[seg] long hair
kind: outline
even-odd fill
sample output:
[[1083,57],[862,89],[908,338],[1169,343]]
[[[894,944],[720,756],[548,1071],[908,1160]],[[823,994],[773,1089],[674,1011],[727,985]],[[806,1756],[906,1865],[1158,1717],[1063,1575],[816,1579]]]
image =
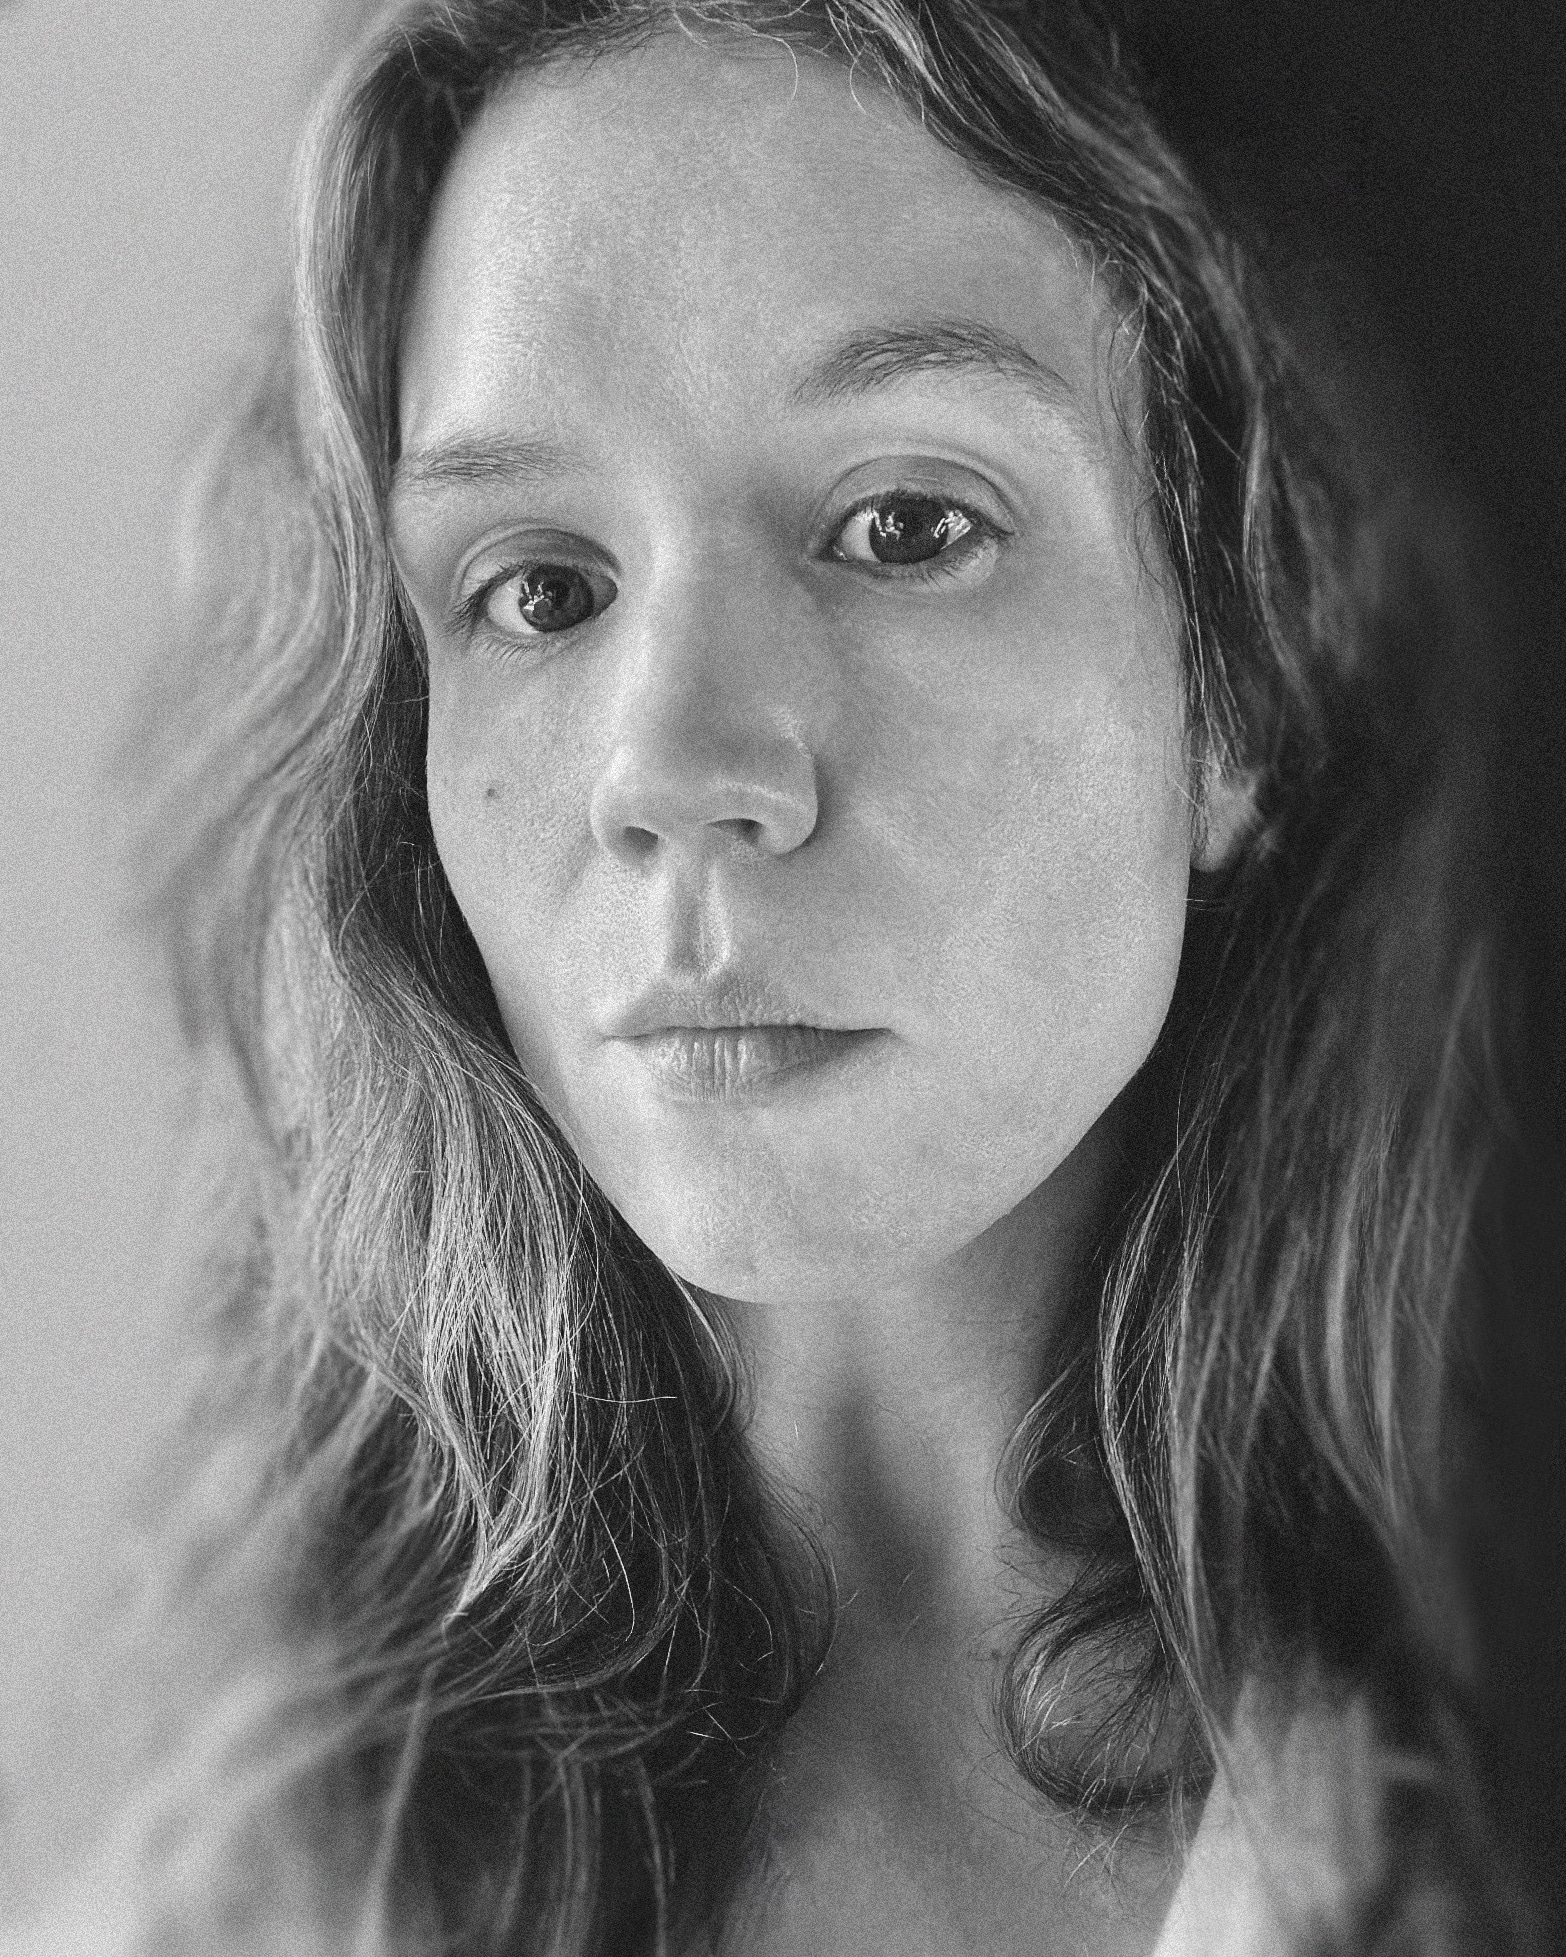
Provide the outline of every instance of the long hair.
[[1234,867],[1197,881],[1170,1019],[1136,1083],[1114,1205],[1004,1472],[1022,1521],[1074,1557],[1075,1579],[1022,1626],[997,1685],[996,1718],[1020,1771],[1066,1808],[1112,1820],[1201,1791],[1242,1699],[1281,1733],[1303,1705],[1361,1716],[1376,1848],[1312,1933],[1388,1951],[1420,1910],[1460,1949],[1488,1852],[1468,1749],[1461,1603],[1449,1570],[1470,1219],[1484,1170],[1486,977],[1439,726],[1423,702],[1441,651],[1462,635],[1424,537],[1391,510],[1299,369],[1258,282],[1147,110],[1113,36],[1081,5],[986,0],[414,0],[373,32],[323,104],[301,167],[298,305],[211,467],[195,536],[191,638],[168,780],[184,838],[164,876],[162,910],[192,1039],[241,1138],[213,1259],[193,1446],[208,1463],[178,1521],[190,1594],[246,1624],[240,1653],[159,1814],[169,1950],[180,1923],[257,1909],[216,1882],[285,1821],[300,1854],[288,1899],[355,1951],[662,1953],[723,1910],[769,1744],[807,1689],[831,1633],[830,1571],[746,1455],[744,1373],[704,1301],[641,1247],[582,1171],[523,1076],[437,857],[424,798],[425,655],[386,548],[399,324],[436,186],[465,129],[507,76],[670,30],[755,32],[853,65],[980,174],[1053,212],[1105,281],[1138,373],[1136,443],[1180,604],[1192,764],[1250,778],[1256,819]]

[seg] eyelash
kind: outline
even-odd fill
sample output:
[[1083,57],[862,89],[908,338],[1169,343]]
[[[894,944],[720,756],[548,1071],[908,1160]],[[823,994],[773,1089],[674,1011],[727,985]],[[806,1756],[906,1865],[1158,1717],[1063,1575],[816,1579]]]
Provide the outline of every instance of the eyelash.
[[[825,556],[826,561],[855,567],[879,581],[928,585],[941,584],[961,575],[976,555],[1006,541],[1011,533],[970,505],[921,488],[897,486],[862,497],[838,520]],[[836,552],[835,546],[850,523],[867,511],[899,501],[938,505],[947,513],[960,515],[971,527],[970,533],[931,558],[905,565],[885,564],[874,567]],[[512,579],[546,564],[569,563],[563,555],[560,559],[538,557],[504,565],[457,604],[450,619],[451,628],[465,636],[475,635],[483,624],[485,612],[494,593]],[[607,605],[582,623],[591,623]]]

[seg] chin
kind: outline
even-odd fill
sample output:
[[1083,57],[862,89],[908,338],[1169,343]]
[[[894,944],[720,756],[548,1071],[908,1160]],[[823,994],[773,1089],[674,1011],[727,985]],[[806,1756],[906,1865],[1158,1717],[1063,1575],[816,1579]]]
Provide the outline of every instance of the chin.
[[[917,1178],[892,1176],[850,1183],[842,1175],[787,1184],[779,1176],[671,1179],[670,1184],[605,1190],[635,1234],[676,1275],[701,1291],[745,1304],[807,1305],[875,1291],[916,1270],[934,1268],[960,1252],[1026,1192],[1020,1189],[967,1189],[959,1200],[941,1204]],[[926,1200],[910,1203],[909,1190],[915,1188]]]
[[642,1222],[633,1211],[626,1216],[637,1236],[680,1278],[701,1291],[738,1302],[760,1304],[802,1303],[838,1295],[869,1275],[876,1262],[867,1252],[824,1240],[819,1230],[803,1237],[797,1232],[759,1229],[748,1219],[736,1217],[693,1229],[688,1216],[678,1228],[661,1227],[662,1219]]
[[635,1234],[675,1275],[704,1292],[745,1303],[801,1303],[840,1295],[886,1275],[887,1243],[884,1232],[857,1226],[833,1211],[837,1207],[801,1192],[790,1195],[775,1184],[751,1190],[728,1183],[719,1189],[685,1181],[670,1189],[606,1190]]

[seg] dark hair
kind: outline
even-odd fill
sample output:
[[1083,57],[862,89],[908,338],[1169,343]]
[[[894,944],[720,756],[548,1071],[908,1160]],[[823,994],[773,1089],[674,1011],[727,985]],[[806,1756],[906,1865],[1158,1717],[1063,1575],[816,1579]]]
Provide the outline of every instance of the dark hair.
[[1243,258],[1154,124],[1108,30],[1082,6],[1022,0],[424,0],[399,8],[353,60],[317,121],[303,172],[299,332],[265,374],[214,471],[204,547],[226,572],[198,639],[206,736],[178,784],[189,841],[167,885],[170,924],[197,1042],[241,1079],[253,1130],[245,1245],[220,1286],[226,1432],[251,1468],[242,1567],[277,1599],[278,1681],[246,1757],[287,1759],[277,1783],[339,1794],[302,1824],[327,1889],[369,1898],[365,1948],[662,1952],[677,1925],[715,1914],[741,1848],[756,1764],[807,1686],[830,1626],[826,1574],[748,1463],[739,1366],[696,1295],[646,1253],[587,1180],[530,1095],[437,858],[423,797],[424,655],[386,548],[400,320],[435,188],[465,129],[507,76],[667,30],[756,34],[855,65],[984,177],[1047,206],[1092,256],[1136,365],[1151,507],[1180,598],[1194,766],[1252,778],[1256,821],[1235,867],[1197,883],[1169,1022],[1137,1082],[1117,1201],[1007,1469],[1020,1516],[1078,1559],[1071,1588],[1041,1605],[1003,1672],[996,1709],[1014,1759],[1039,1789],[1086,1814],[1123,1817],[1203,1787],[1240,1699],[1265,1723],[1370,1712],[1359,1772],[1385,1846],[1319,1929],[1369,1950],[1439,1907],[1454,1950],[1486,1884],[1449,1559],[1449,1482],[1461,1459],[1454,1384],[1470,1215],[1484,1167],[1486,971],[1453,833],[1453,782],[1410,671],[1461,629],[1428,547],[1335,435]]

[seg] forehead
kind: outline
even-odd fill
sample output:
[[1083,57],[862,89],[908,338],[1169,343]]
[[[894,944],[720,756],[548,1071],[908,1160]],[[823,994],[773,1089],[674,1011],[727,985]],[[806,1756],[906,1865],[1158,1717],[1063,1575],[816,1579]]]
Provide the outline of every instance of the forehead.
[[520,400],[562,416],[624,414],[682,425],[710,409],[760,414],[783,401],[815,351],[848,333],[893,329],[932,319],[966,321],[1021,345],[1060,380],[1084,423],[1100,424],[1115,310],[1081,249],[1043,208],[981,178],[879,88],[845,66],[761,40],[707,44],[670,31],[635,49],[555,64],[502,87],[465,135],[444,178],[424,241],[400,348],[401,423],[404,448],[492,422]]

